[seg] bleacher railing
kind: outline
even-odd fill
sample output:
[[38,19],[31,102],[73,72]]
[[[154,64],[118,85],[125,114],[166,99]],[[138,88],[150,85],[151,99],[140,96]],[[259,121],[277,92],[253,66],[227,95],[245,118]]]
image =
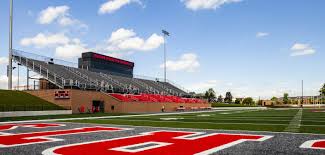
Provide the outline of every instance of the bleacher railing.
[[78,64],[76,63],[70,62],[63,60],[53,58],[49,57],[36,54],[23,51],[15,49],[13,49],[13,55],[19,55],[23,57],[30,58],[36,60],[47,62],[50,62],[52,59],[55,64],[58,64],[71,67],[78,67]]
[[71,79],[66,79],[61,76],[56,74],[50,70],[46,68],[47,67],[41,65],[37,65],[33,60],[35,60],[48,62],[50,62],[45,60],[49,60],[52,61],[47,57],[41,56],[34,54],[29,53],[17,50],[13,50],[14,61],[19,62],[20,64],[25,66],[30,69],[34,72],[45,78],[51,82],[56,85],[60,88],[68,87],[72,87],[87,88],[88,85],[83,83],[80,83],[79,81]]
[[[165,80],[161,78],[157,78],[148,76],[140,75],[134,75],[134,78],[136,78],[150,80],[155,81],[164,82]],[[166,79],[166,83],[167,82],[173,85],[179,89],[187,93],[188,93],[190,92],[191,91],[182,86],[178,84],[177,84],[174,82],[170,80]]]
[[[66,86],[76,86],[81,87],[83,88],[88,86],[93,88],[96,84],[96,81],[81,73],[79,73],[71,68],[70,67],[78,68],[78,64],[62,60],[44,56],[19,50],[13,49],[13,55],[19,56],[44,62],[52,62],[56,64],[64,66],[68,66],[67,70],[68,69],[81,77],[85,79],[88,79],[89,84],[80,83],[79,81],[75,81],[72,83],[70,82],[73,79],[65,79],[61,76],[62,84],[64,85],[60,86],[64,88],[65,84],[69,84]],[[146,76],[140,75],[134,75],[134,78],[138,78],[143,79],[154,81],[164,82],[164,79]],[[183,87],[170,80],[167,79],[166,83],[167,82],[179,89],[187,93],[191,92],[190,91]],[[116,83],[118,85],[123,87],[121,88],[128,88],[128,86],[120,83],[119,81],[113,79],[112,82]],[[163,86],[166,91],[170,93],[175,94],[175,92],[169,88],[164,86],[165,85],[160,85]],[[148,87],[150,91],[158,92],[159,93],[156,89],[149,86],[143,85],[146,87]],[[49,70],[45,68],[41,68],[40,74],[43,71],[47,72],[50,74]],[[60,77],[54,73],[50,76],[58,77]],[[52,79],[55,81],[50,81],[52,82],[61,83],[57,81],[56,80],[57,79]],[[105,77],[110,76],[106,74],[105,73]],[[142,84],[137,81],[136,82],[142,85],[144,84]],[[108,77],[108,79],[112,79],[111,77]],[[69,81],[69,82],[65,82],[68,81]]]

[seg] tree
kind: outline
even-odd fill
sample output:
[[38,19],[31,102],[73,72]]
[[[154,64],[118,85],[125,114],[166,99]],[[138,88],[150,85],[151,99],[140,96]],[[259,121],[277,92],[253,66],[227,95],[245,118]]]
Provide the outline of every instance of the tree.
[[224,100],[225,103],[232,103],[233,96],[232,96],[231,92],[226,92],[226,96]]
[[277,97],[273,97],[272,96],[271,101],[277,101],[279,99]]
[[288,93],[284,93],[283,102],[285,104],[289,104],[289,94]]
[[235,99],[235,104],[240,104],[241,102],[242,101],[238,98]]
[[223,102],[223,98],[222,95],[219,95],[217,99],[217,100],[218,103],[222,103]]
[[322,87],[319,92],[320,92],[321,97],[322,96],[325,96],[325,82]]
[[257,105],[262,106],[263,101],[262,100],[258,100]]
[[215,91],[211,88],[209,89],[205,92],[204,98],[208,100],[208,102],[210,102],[215,101],[216,95],[215,96]]
[[254,100],[250,97],[248,97],[244,99],[243,102],[244,105],[254,105],[255,104]]
[[321,99],[320,100],[321,104],[325,103],[324,102],[325,92],[325,82],[322,87],[319,92],[320,92]]

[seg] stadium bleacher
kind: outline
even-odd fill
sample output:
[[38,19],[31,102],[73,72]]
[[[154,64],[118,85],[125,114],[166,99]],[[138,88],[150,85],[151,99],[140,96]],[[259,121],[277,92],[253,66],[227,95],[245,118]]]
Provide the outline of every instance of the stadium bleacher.
[[[180,97],[188,95],[188,93],[180,88],[168,82],[162,82],[155,80],[136,78],[127,77],[121,76],[98,72],[92,72],[85,69],[63,65],[59,64],[52,59],[47,57],[39,56],[29,56],[32,54],[17,50],[13,50],[13,57],[16,62],[24,66],[43,77],[60,88],[74,88],[78,89],[95,90],[110,93],[116,98],[122,101],[141,101],[164,102],[176,102],[183,103],[200,102],[194,99],[184,99]],[[131,94],[129,95],[118,95],[120,94]]]

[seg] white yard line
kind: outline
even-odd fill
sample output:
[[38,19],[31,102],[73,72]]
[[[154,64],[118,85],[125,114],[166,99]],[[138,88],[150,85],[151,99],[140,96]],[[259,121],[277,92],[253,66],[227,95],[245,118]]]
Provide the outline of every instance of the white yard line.
[[218,114],[226,115],[237,114],[241,113],[250,112],[260,111],[262,109],[257,109],[259,110],[249,110],[241,111],[227,112],[220,113]]
[[[299,131],[301,124],[302,114],[303,110],[301,108],[293,118],[287,127],[284,131],[289,132],[299,132]],[[319,126],[324,126],[322,125],[316,125]],[[308,125],[303,125],[306,126]]]
[[[159,120],[148,120],[144,119],[136,120],[117,119],[113,119],[111,120],[126,121],[138,121],[145,122],[143,121],[148,122],[163,122],[165,123],[170,122],[185,123],[189,124],[187,123],[193,124],[197,123],[202,124],[219,124],[217,125],[224,124],[236,124],[240,125],[238,124],[249,125],[276,125],[287,126],[287,123],[274,123],[276,124],[272,123],[242,123],[228,122],[230,123],[224,122],[219,123],[215,122],[205,122],[199,121],[201,122],[184,121],[179,121],[173,120],[169,121]],[[325,127],[325,125],[298,125],[301,126],[313,126],[320,127],[318,126]],[[289,132],[291,131],[287,131],[285,132]]]
[[[258,119],[248,119],[244,117],[242,118],[215,118],[205,119],[207,120],[211,120],[215,121],[222,120],[232,120],[237,121],[235,120],[242,121],[273,121],[277,122],[278,121],[278,122],[287,121],[291,121],[289,120],[282,120],[284,119],[279,120],[274,120]],[[195,118],[197,117],[187,116],[186,115],[185,119],[189,118],[190,119]],[[201,117],[199,118],[204,120],[205,117]]]

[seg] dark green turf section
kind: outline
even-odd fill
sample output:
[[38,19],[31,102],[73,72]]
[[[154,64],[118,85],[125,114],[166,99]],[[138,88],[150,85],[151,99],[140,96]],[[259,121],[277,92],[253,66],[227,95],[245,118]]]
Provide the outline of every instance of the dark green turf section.
[[[290,123],[293,118],[297,113],[300,109],[270,109],[268,110],[233,110],[229,111],[207,112],[187,114],[177,114],[158,116],[136,116],[124,118],[99,119],[87,120],[83,120],[69,121],[72,122],[86,123],[107,124],[129,125],[140,126],[164,127],[185,128],[212,129],[237,130],[265,131],[283,132]],[[300,124],[299,132],[304,133],[319,133],[325,134],[325,112],[314,112],[320,109],[304,109],[302,117]]]
[[249,105],[235,104],[231,104],[217,103],[212,103],[212,107],[255,107],[257,106]]
[[[77,114],[59,115],[52,115],[36,116],[32,116],[14,117],[10,117],[0,118],[0,122],[17,121],[35,120],[53,119],[57,119],[72,118],[77,118],[90,117],[94,117],[111,116],[126,115],[128,114],[116,113],[96,113],[92,114]],[[134,115],[133,113],[132,115]]]
[[21,91],[0,90],[0,112],[3,111],[33,111],[52,110],[60,110],[65,109],[52,103],[46,101],[42,99],[29,94]]

